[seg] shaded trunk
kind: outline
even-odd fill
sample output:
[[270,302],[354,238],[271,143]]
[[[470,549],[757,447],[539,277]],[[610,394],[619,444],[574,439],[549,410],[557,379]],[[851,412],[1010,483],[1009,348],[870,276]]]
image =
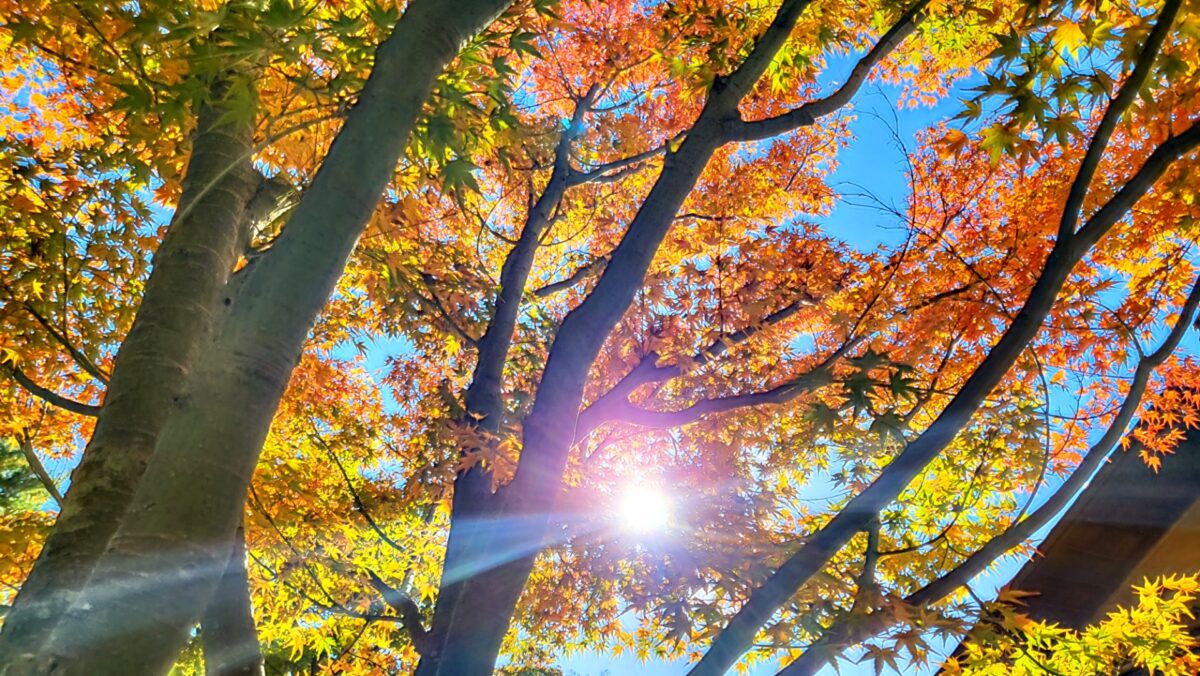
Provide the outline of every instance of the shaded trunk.
[[[507,255],[501,271],[500,288],[492,318],[479,343],[478,361],[464,399],[471,418],[483,432],[494,434],[500,430],[505,408],[502,398],[504,369],[515,331],[521,302],[542,236],[550,226],[552,213],[559,205],[568,186],[570,145],[573,135],[577,133],[596,92],[595,86],[577,103],[571,122],[558,143],[553,170],[542,193],[530,210],[518,241]],[[436,673],[437,656],[448,653],[444,640],[459,633],[459,623],[474,623],[478,598],[466,600],[471,609],[460,614],[462,595],[470,575],[480,568],[489,551],[489,533],[485,532],[484,520],[495,507],[498,499],[491,493],[492,475],[479,465],[458,474],[454,482],[451,521],[438,597],[426,655],[417,673]],[[483,636],[475,627],[467,635]],[[494,642],[497,647],[502,634]]]
[[[435,652],[422,657],[415,676],[485,675],[493,673],[503,638],[507,632],[518,600],[535,561],[539,546],[530,551],[526,550],[514,559],[480,572],[466,581],[455,606],[452,619],[453,630],[444,634]],[[481,560],[489,557],[488,545],[498,545],[492,538],[471,547],[463,556]]]
[[20,591],[0,633],[0,664],[7,665],[5,673],[17,673],[16,663],[32,657],[60,619],[99,558],[127,508],[148,463],[165,420],[178,407],[180,394],[199,350],[210,334],[219,295],[236,261],[246,225],[244,212],[258,181],[248,156],[253,145],[250,123],[218,123],[227,110],[220,100],[228,82],[220,81],[213,88],[215,102],[200,109],[181,199],[165,237],[154,256],[153,269],[132,327],[118,351],[95,430],[72,477],[62,510],[33,570]]
[[357,239],[391,177],[424,102],[439,75],[467,39],[497,16],[509,3],[502,0],[473,0],[451,3],[418,0],[410,4],[393,33],[377,50],[375,68],[322,166],[272,250],[250,268],[235,297],[225,297],[230,311],[215,340],[206,346],[188,383],[187,391],[160,434],[153,459],[117,533],[76,603],[39,654],[38,673],[103,675],[166,672],[174,660],[215,589],[229,557],[229,541],[241,518],[246,490],[268,428],[307,335],[336,284]]
[[204,655],[206,676],[261,676],[263,672],[263,660],[256,632],[246,566],[246,551],[244,529],[238,528],[234,538],[231,554],[225,571],[201,619],[201,636]]

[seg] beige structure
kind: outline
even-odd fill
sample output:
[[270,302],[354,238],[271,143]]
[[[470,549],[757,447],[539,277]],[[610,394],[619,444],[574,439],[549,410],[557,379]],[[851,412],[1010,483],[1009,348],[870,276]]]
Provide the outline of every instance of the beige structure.
[[1008,587],[1038,593],[1026,600],[1030,616],[1078,628],[1098,621],[1117,606],[1132,601],[1131,587],[1146,578],[1170,573],[1193,573],[1200,569],[1200,430],[1191,430],[1172,455],[1165,457],[1159,474],[1154,474],[1134,452],[1119,452],[1104,466],[1039,547],[1038,552],[1011,581]]

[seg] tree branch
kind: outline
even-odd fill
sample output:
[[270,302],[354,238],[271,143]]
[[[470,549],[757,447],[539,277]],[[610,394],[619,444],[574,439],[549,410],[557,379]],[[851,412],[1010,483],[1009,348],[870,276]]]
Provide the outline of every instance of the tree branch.
[[22,434],[19,443],[22,452],[31,469],[55,502],[61,509],[64,497],[61,492],[32,447],[32,439],[27,432]]
[[[621,415],[636,413],[643,410],[628,403],[628,397],[637,387],[652,382],[658,382],[680,376],[684,369],[678,364],[663,366],[656,365],[658,354],[650,351],[640,362],[615,385],[581,412],[576,427],[576,441],[583,439],[601,424],[609,420],[624,419]],[[703,365],[727,352],[730,348],[748,340],[756,334],[791,317],[802,308],[812,305],[816,300],[807,295],[801,299],[789,304],[765,317],[761,322],[720,337],[696,353],[692,360],[695,365]],[[831,359],[835,362],[859,344],[861,339],[851,339],[837,349]]]
[[422,282],[429,294],[429,298],[425,297],[417,288],[412,287],[416,296],[420,302],[440,316],[450,330],[454,334],[465,343],[478,349],[479,340],[471,336],[464,328],[460,326],[443,304],[438,296],[433,284],[435,278],[423,272],[417,271]]
[[811,4],[812,0],[785,0],[777,11],[770,25],[755,42],[751,52],[730,76],[720,77],[714,82],[713,91],[715,95],[732,100],[735,105],[750,92],[788,38],[802,13]]
[[822,366],[792,380],[765,391],[701,400],[679,411],[656,411],[642,408],[625,401],[609,419],[623,421],[650,428],[667,428],[678,427],[692,423],[707,415],[760,405],[785,403],[806,392],[811,392],[831,382],[830,370]]
[[366,570],[371,584],[382,596],[386,604],[399,614],[402,624],[409,633],[414,647],[419,654],[425,657],[429,652],[429,633],[424,626],[419,607],[409,596],[389,585],[373,571]]
[[866,80],[875,66],[900,45],[915,29],[930,0],[921,0],[904,13],[898,21],[883,35],[875,45],[853,68],[845,83],[834,92],[826,97],[804,104],[793,110],[775,117],[749,122],[738,119],[727,122],[725,126],[725,136],[729,141],[747,142],[765,139],[805,126],[813,125],[816,120],[840,109],[848,103]]
[[534,296],[538,298],[546,298],[566,290],[587,279],[594,277],[602,272],[611,257],[606,255],[600,257],[588,264],[579,268],[567,277],[555,282],[550,283],[533,291]]
[[1075,237],[1057,240],[1027,301],[995,346],[933,423],[898,454],[869,487],[856,496],[754,592],[693,669],[689,676],[713,675],[725,672],[752,643],[755,633],[778,608],[828,562],[865,523],[898,497],[907,485],[954,440],[992,389],[997,385],[1042,326],[1075,264],[1131,207],[1180,155],[1200,144],[1200,124],[1194,124],[1186,132],[1161,144],[1128,183],[1090,219]]
[[[715,340],[697,354],[694,361],[701,366],[722,355],[732,347],[741,343],[763,330],[788,319],[805,307],[811,307],[816,304],[816,299],[806,292],[802,297],[762,318],[760,322],[721,337]],[[837,351],[840,357],[861,342],[858,338],[846,341]]]
[[1181,134],[1168,138],[1152,152],[1138,172],[1082,226],[1075,237],[1079,247],[1089,248],[1106,234],[1118,220],[1124,216],[1138,199],[1147,192],[1173,162],[1186,153],[1200,146],[1200,118],[1191,120],[1191,125]]
[[309,602],[312,607],[325,612],[361,619],[371,622],[378,621],[403,624],[405,620],[402,616],[381,615],[377,613],[361,613],[348,608],[325,593],[329,601],[325,602],[319,601],[302,588],[286,580],[280,572],[272,568],[252,551],[247,550],[248,558],[265,571],[272,581],[278,582]]
[[557,208],[570,184],[570,149],[573,141],[582,131],[584,119],[600,90],[594,83],[576,103],[572,116],[556,147],[554,165],[546,186],[529,211],[519,239],[507,256],[501,270],[499,295],[496,300],[494,313],[485,333],[479,342],[479,355],[472,381],[465,396],[465,403],[469,411],[483,416],[484,420],[497,418],[502,406],[500,400],[503,370],[516,326],[521,301],[542,235],[551,224],[551,214]]
[[575,186],[591,182],[610,182],[619,178],[636,169],[635,166],[667,151],[671,145],[682,138],[682,134],[678,134],[665,143],[649,150],[622,159],[596,165],[587,171],[571,170],[566,180],[567,186]]
[[343,477],[347,490],[351,496],[355,508],[369,526],[383,542],[393,549],[403,554],[409,554],[408,550],[402,546],[387,534],[378,524],[372,516],[355,488],[347,471],[333,450],[315,430],[309,437],[322,448],[334,463]]
[[[832,382],[832,370],[837,361],[859,341],[849,341],[811,370],[786,382],[764,391],[703,400],[677,411],[654,411],[637,406],[622,398],[616,399],[601,409],[606,415],[602,420],[597,420],[599,414],[580,417],[580,429],[590,431],[601,422],[618,420],[650,428],[667,428],[678,427],[692,423],[707,415],[760,405],[785,403],[794,399],[801,394],[814,391]],[[679,367],[663,367],[658,370],[669,371]]]
[[[968,582],[995,560],[1028,538],[1051,521],[1072,501],[1109,457],[1139,408],[1151,375],[1176,349],[1186,333],[1200,303],[1200,279],[1194,285],[1172,330],[1155,351],[1138,362],[1129,390],[1118,412],[1101,437],[1088,451],[1074,472],[1045,503],[1023,520],[1010,526],[960,563],[955,568],[906,597],[904,603],[911,606],[923,607],[943,599]],[[824,666],[835,654],[839,647],[859,643],[888,628],[889,618],[877,614],[853,623],[844,621],[832,627],[802,655],[780,672],[779,676],[811,675]]]
[[18,367],[14,365],[7,365],[6,367],[13,379],[22,387],[34,396],[52,405],[67,411],[86,416],[95,417],[99,415],[100,407],[80,402],[58,394],[53,391],[38,384],[30,378]]
[[22,305],[34,318],[68,353],[75,362],[87,373],[107,386],[110,376],[102,370],[88,357],[80,350],[44,316],[26,301],[22,301]]
[[1092,180],[1120,118],[1133,102],[1147,80],[1157,56],[1168,34],[1181,4],[1181,0],[1166,0],[1160,12],[1159,18],[1143,46],[1134,68],[1106,109],[1096,131],[1093,135],[1079,169],[1071,185],[1061,218],[1058,234],[1060,239],[1072,236]]

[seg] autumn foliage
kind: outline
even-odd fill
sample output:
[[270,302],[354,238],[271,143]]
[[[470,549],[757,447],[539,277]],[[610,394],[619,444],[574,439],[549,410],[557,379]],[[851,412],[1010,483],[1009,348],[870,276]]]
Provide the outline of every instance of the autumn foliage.
[[[1120,636],[1163,643],[1137,665],[1198,664],[1183,630],[1196,579],[1178,576],[1147,584],[1140,605],[1082,633],[1034,623],[968,594],[966,584],[1053,519],[1111,453],[1133,447],[1154,468],[1200,420],[1200,370],[1192,328],[1200,301],[1200,3],[1044,0],[767,1],[411,0],[0,1],[0,603],[11,608],[0,635],[1,674],[222,670],[236,654],[270,673],[489,674],[499,654],[512,667],[544,667],[580,650],[687,661],[698,676],[763,662],[805,674],[848,652],[902,672],[940,658],[930,650],[990,617],[1006,629],[950,666],[966,674],[1072,663],[1086,649],[1101,669],[1126,663]],[[673,503],[669,527],[646,538],[613,518],[630,485],[655,485]],[[847,176],[839,163],[881,137],[892,133],[871,174]],[[858,103],[871,91],[888,112],[874,121]]]

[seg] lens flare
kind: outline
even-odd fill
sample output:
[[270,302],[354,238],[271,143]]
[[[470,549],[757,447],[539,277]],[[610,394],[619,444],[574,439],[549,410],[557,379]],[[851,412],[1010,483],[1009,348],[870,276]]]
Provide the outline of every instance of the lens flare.
[[626,488],[621,495],[617,504],[620,522],[625,530],[640,533],[646,533],[663,530],[669,525],[671,518],[671,505],[667,497],[655,487],[644,485],[633,485]]

